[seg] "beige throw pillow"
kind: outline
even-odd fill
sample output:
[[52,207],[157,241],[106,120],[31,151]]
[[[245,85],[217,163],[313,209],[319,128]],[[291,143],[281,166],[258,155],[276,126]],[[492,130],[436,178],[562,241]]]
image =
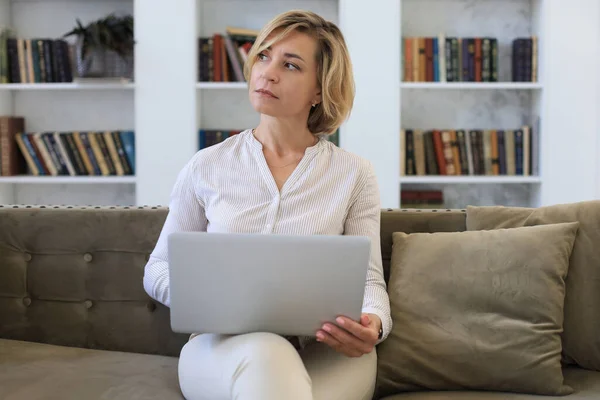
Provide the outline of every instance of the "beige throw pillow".
[[502,207],[467,207],[467,230],[486,230],[577,221],[581,224],[573,247],[566,284],[563,342],[563,363],[575,364],[587,369],[600,371],[600,201],[586,201],[576,203],[564,204],[535,208]]
[[560,333],[563,326],[564,280],[568,270],[568,262],[579,223],[568,223],[522,228],[486,231],[439,233],[394,233],[390,277],[388,288],[394,325],[389,337],[378,348],[377,396],[381,397],[404,391],[427,390],[486,390],[551,395],[565,395],[573,391],[562,382]]

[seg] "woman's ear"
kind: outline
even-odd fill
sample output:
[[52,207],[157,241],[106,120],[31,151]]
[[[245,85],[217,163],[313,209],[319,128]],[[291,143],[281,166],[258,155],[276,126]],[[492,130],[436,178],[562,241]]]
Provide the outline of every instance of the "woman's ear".
[[311,103],[311,106],[314,107],[322,101],[321,94],[321,92],[318,92],[313,99]]

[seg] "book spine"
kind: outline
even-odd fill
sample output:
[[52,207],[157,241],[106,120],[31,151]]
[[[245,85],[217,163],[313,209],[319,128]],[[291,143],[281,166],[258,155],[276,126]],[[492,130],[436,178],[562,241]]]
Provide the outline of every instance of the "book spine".
[[447,82],[454,82],[455,80],[454,74],[453,57],[453,51],[452,38],[445,38],[445,60],[446,76]]
[[491,70],[491,74],[490,78],[491,82],[498,82],[498,42],[496,38],[492,38],[490,42],[491,48],[491,55],[490,60]]
[[481,76],[483,82],[491,82],[491,43],[489,38],[484,38],[482,41],[482,69]]
[[469,82],[469,51],[468,38],[464,38],[462,41],[462,59],[461,57],[462,63],[462,81],[467,82]]

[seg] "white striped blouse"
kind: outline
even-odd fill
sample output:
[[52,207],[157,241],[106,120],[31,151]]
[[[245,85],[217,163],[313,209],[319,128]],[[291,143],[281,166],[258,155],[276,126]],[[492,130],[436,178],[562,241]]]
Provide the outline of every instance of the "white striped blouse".
[[155,247],[146,265],[143,282],[145,290],[151,297],[169,307],[170,302],[167,245],[167,237],[171,232],[182,231],[293,234],[299,235],[322,234],[358,235],[371,237],[371,256],[368,269],[362,312],[376,314],[381,320],[384,340],[390,332],[392,325],[389,300],[383,274],[380,244],[380,211],[379,189],[372,165],[368,160],[346,151],[323,139],[307,149],[303,158],[279,191],[262,152],[262,145],[249,129],[218,144],[198,151],[179,173],[170,196],[169,212]]

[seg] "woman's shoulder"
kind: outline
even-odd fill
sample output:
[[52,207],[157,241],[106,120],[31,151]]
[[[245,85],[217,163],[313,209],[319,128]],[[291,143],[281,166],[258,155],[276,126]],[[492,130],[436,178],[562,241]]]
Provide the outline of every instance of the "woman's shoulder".
[[361,173],[361,175],[367,175],[373,173],[373,165],[370,160],[362,156],[340,147],[328,141],[327,144],[332,163],[338,164],[341,167],[345,167]]

